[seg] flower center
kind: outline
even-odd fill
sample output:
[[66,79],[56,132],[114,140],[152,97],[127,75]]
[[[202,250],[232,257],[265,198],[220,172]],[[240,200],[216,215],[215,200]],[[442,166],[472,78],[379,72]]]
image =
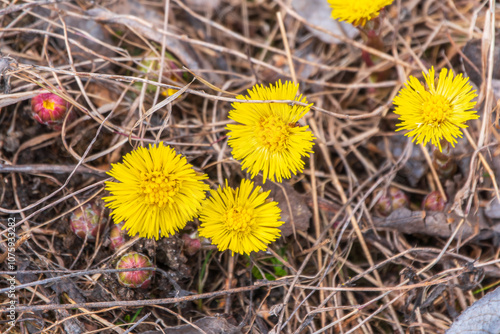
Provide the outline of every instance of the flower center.
[[54,110],[54,102],[46,99],[44,100],[43,101],[43,107],[49,110]]
[[450,104],[446,98],[440,95],[434,95],[429,98],[423,104],[423,115],[425,123],[439,126],[439,125],[445,121],[452,109]]
[[225,212],[225,218],[224,216],[225,227],[227,230],[239,233],[249,233],[253,225],[254,225],[253,210],[242,207],[234,207]]
[[285,150],[288,146],[290,131],[290,126],[281,119],[276,116],[269,116],[258,123],[256,130],[256,137],[260,144],[268,149],[273,152],[279,152]]
[[180,186],[180,181],[168,174],[162,171],[153,171],[151,172],[146,172],[142,173],[140,186],[143,194],[145,195],[145,202],[151,205],[155,205],[159,208],[162,208],[169,203],[173,203],[175,195],[179,192]]

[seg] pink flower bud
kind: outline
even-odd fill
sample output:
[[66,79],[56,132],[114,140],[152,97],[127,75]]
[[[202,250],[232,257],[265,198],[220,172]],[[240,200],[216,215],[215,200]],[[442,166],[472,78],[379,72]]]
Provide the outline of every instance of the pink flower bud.
[[101,220],[101,214],[104,208],[98,202],[92,201],[73,211],[70,217],[70,226],[73,232],[80,238],[84,241],[86,236],[88,241],[95,241],[97,235],[99,231],[102,232],[105,226],[107,219],[103,218]]
[[422,208],[423,210],[434,211],[443,211],[445,207],[446,203],[446,198],[443,198],[443,197],[439,191],[433,191],[427,195],[424,199],[422,203]]
[[[153,275],[153,271],[147,270],[142,271],[138,270],[139,271],[133,271],[123,272],[117,273],[117,278],[119,283],[124,286],[130,288],[145,288],[149,287]],[[134,252],[123,255],[117,264],[116,269],[130,269],[135,268],[139,269],[149,267],[153,267],[152,263],[148,257],[142,254]]]
[[201,247],[201,243],[198,234],[198,232],[195,233],[191,235],[185,234],[182,235],[182,239],[184,242],[184,250],[187,255],[192,256],[197,253],[200,249]]
[[379,199],[375,205],[375,210],[378,215],[385,217],[390,215],[396,209],[409,206],[409,202],[408,198],[405,193],[401,190],[395,187],[390,187]]
[[51,93],[42,93],[31,99],[32,111],[32,115],[36,121],[42,124],[53,127],[62,124],[67,112],[69,107],[69,103],[62,98],[55,94]]
[[122,246],[126,241],[126,237],[127,231],[123,229],[124,222],[121,222],[121,223],[113,225],[111,228],[110,233],[110,237],[109,237],[111,242],[110,245],[111,250],[115,250]]

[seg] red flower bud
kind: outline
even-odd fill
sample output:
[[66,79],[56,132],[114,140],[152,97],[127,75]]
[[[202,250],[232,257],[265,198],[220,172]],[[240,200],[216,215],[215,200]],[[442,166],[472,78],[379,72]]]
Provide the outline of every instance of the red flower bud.
[[127,230],[123,229],[124,222],[121,222],[121,223],[113,225],[111,228],[110,233],[110,247],[112,250],[116,250],[126,242],[126,238]]
[[200,250],[201,246],[201,242],[199,238],[197,231],[196,233],[192,234],[193,235],[184,234],[182,235],[182,239],[184,242],[184,250],[187,255],[192,256],[195,254]]
[[422,208],[423,210],[434,211],[443,211],[445,207],[446,203],[446,198],[443,198],[443,197],[439,191],[433,191],[427,195],[424,199],[422,203]]
[[[123,272],[117,273],[117,278],[119,283],[124,286],[130,288],[145,288],[149,287],[153,273],[154,272],[150,270],[146,270],[142,271],[138,270],[134,271]],[[152,263],[148,257],[142,254],[134,252],[123,255],[117,264],[116,269],[130,269],[135,268],[139,269],[149,267],[153,267]]]
[[70,226],[73,232],[80,238],[84,240],[87,235],[87,241],[95,241],[97,235],[99,231],[103,231],[107,218],[100,219],[103,208],[101,205],[94,201],[92,201],[73,211],[70,217]]
[[388,216],[396,209],[409,206],[409,202],[408,198],[405,193],[401,190],[395,187],[390,187],[379,199],[375,205],[375,210],[377,214],[384,217]]
[[56,127],[62,123],[66,115],[67,111],[69,107],[69,103],[62,98],[55,94],[51,93],[42,93],[31,99],[32,111],[32,115],[35,120],[42,124],[53,127]]

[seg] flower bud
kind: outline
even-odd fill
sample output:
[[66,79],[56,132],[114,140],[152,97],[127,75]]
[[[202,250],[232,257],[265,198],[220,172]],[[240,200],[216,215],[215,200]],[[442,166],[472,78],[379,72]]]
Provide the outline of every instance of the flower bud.
[[[175,72],[170,72],[167,70],[175,70],[181,68],[177,65],[175,60],[171,59],[172,55],[166,54],[165,60],[163,68],[164,71],[163,75],[167,77],[172,81],[177,82],[181,81],[182,77],[178,77]],[[157,60],[149,60],[143,59],[141,62],[141,66],[139,66],[139,70],[144,73],[149,74],[150,71],[158,72],[160,69],[160,62]],[[169,88],[167,89],[162,89],[161,94],[166,97],[170,96],[176,93],[178,90]],[[146,89],[148,93],[155,93],[157,89],[157,86],[149,84]],[[145,58],[150,58],[155,57],[155,52],[148,52],[145,56]],[[143,83],[138,82],[134,85],[139,91],[142,87]],[[149,80],[157,80],[157,75],[152,75],[148,75]],[[164,79],[162,83],[165,83]]]
[[95,241],[97,235],[99,231],[102,232],[105,226],[107,219],[101,219],[101,214],[103,210],[103,207],[95,201],[93,201],[85,204],[81,207],[73,211],[70,217],[70,226],[72,230],[77,236],[83,240],[87,237],[87,241]]
[[184,242],[184,250],[187,255],[192,256],[198,252],[200,250],[201,246],[201,242],[199,238],[198,231],[190,235],[186,234],[182,234],[182,239]]
[[422,208],[423,210],[434,211],[443,211],[445,207],[446,203],[446,198],[443,198],[443,197],[439,191],[433,191],[427,195],[424,199],[422,203]]
[[34,119],[40,123],[49,126],[54,127],[60,126],[64,120],[66,114],[69,107],[69,103],[59,96],[53,93],[42,93],[31,99],[32,115]]
[[409,202],[408,198],[405,193],[401,190],[395,187],[391,187],[385,191],[383,195],[378,200],[374,207],[377,214],[384,217],[388,216],[396,209],[409,206]]
[[110,237],[109,237],[111,242],[110,245],[111,250],[115,250],[122,246],[126,241],[126,237],[127,231],[123,228],[124,222],[120,222],[119,224],[116,224],[111,227],[110,233]]
[[[145,270],[143,271],[139,270],[137,271],[133,271],[123,272],[117,273],[117,278],[119,283],[124,286],[128,288],[145,288],[149,287],[153,273],[153,271],[149,270]],[[139,269],[149,267],[153,267],[152,263],[148,257],[142,254],[136,252],[132,252],[122,256],[116,266],[116,269],[130,269],[135,268]]]

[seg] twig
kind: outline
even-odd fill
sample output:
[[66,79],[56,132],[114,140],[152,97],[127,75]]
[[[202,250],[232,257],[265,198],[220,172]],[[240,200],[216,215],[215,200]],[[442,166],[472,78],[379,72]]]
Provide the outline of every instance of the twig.
[[[257,283],[252,286],[247,286],[236,288],[229,290],[224,290],[175,298],[166,298],[142,300],[123,301],[96,302],[73,304],[60,304],[38,305],[31,306],[27,305],[17,305],[15,309],[19,312],[30,312],[62,309],[83,308],[87,308],[120,307],[130,307],[163,304],[174,304],[203,299],[214,298],[224,296],[228,294],[235,294],[255,290],[263,287],[272,288],[285,285],[287,281],[279,280],[263,283]],[[6,309],[0,310],[0,314],[10,312]]]
[[72,173],[72,172],[80,174],[89,174],[104,177],[106,176],[105,171],[100,172],[96,170],[83,166],[78,166],[75,170],[75,165],[62,165],[42,164],[10,165],[4,164],[0,164],[0,173],[18,173],[37,174],[42,173],[65,174]]
[[289,65],[290,73],[291,73],[292,81],[297,84],[297,79],[295,70],[293,62],[287,35],[286,36],[286,32],[281,14],[282,13],[278,11],[276,15],[277,15],[277,17],[280,28],[285,49]]

